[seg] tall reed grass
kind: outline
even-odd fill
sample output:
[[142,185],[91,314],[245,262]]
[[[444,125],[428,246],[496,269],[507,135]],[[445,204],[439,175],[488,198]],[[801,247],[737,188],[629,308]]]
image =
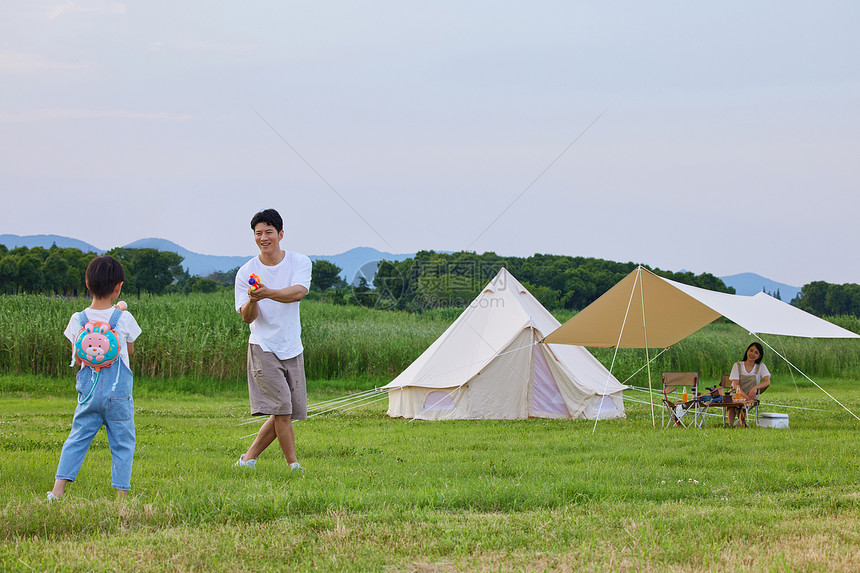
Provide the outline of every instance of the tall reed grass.
[[[132,366],[136,375],[154,379],[185,377],[231,381],[244,380],[248,328],[233,309],[232,292],[187,295],[145,296],[138,300],[128,298],[129,308],[144,332],[136,343]],[[438,338],[460,313],[455,308],[415,314],[304,301],[301,308],[307,377],[317,380],[352,379],[379,381],[394,378]],[[36,295],[0,296],[0,374],[64,375],[69,373],[70,343],[61,335],[72,313],[87,307],[90,300],[54,298]],[[741,356],[753,337],[735,325],[721,319],[683,340],[651,363],[651,373],[674,370],[698,371],[703,381],[718,380]],[[765,341],[809,376],[860,378],[860,340],[819,340],[763,336]],[[647,369],[635,374],[645,363],[645,350],[592,349],[596,357],[607,367],[613,364],[613,373],[622,381],[632,375],[630,384],[647,384]],[[792,376],[790,366],[766,347],[764,361],[775,376]],[[860,318],[839,316],[833,322],[860,333]],[[647,355],[652,359],[660,350],[650,349]]]
[[[153,378],[171,378],[179,376],[205,377],[220,380],[244,379],[248,328],[234,310],[232,292],[187,295],[145,296],[138,300],[128,298],[129,308],[144,332],[136,343],[132,362],[135,375]],[[350,378],[381,379],[396,376],[446,329],[453,319],[444,311],[416,315],[306,301],[301,306],[306,371],[310,379]],[[86,307],[90,300],[54,298],[36,295],[0,296],[0,373],[56,376],[68,373],[72,347],[62,334],[72,314]]]

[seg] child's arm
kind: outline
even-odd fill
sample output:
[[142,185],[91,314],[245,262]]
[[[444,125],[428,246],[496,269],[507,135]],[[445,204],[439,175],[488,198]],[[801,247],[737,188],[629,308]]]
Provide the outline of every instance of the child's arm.
[[126,344],[129,356],[130,356],[133,354],[134,350],[134,342],[130,342],[130,341],[126,343]]
[[72,354],[74,358],[74,365],[77,366],[81,366],[82,362],[80,357],[78,356],[76,352],[76,348],[74,343],[72,343]]

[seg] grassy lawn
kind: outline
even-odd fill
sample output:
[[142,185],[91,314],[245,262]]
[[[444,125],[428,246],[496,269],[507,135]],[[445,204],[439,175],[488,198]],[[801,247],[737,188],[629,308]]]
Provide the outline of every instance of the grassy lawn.
[[[273,446],[261,456],[256,471],[231,468],[259,424],[247,424],[247,396],[240,386],[200,394],[168,392],[164,382],[139,385],[135,398],[138,443],[130,498],[119,502],[110,488],[110,455],[104,431],[93,443],[77,482],[68,486],[66,500],[48,507],[44,503],[71,420],[75,396],[48,379],[18,377],[0,381],[0,570],[129,570],[545,571],[748,571],[857,571],[860,557],[860,423],[814,387],[787,383],[768,391],[765,402],[816,409],[764,409],[789,413],[791,429],[724,429],[716,416],[705,429],[653,429],[648,406],[628,402],[628,419],[598,422],[549,420],[413,422],[385,417],[386,400],[345,413],[320,415],[295,426],[303,473],[290,473]],[[848,379],[817,380],[855,413],[860,413],[860,384]],[[312,399],[330,398],[329,383],[314,383]]]

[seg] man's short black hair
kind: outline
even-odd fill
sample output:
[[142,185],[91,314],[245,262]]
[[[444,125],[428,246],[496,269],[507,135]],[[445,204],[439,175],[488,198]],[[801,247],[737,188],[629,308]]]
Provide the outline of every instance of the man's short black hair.
[[283,220],[279,213],[274,209],[265,209],[255,214],[251,221],[251,229],[254,230],[257,224],[263,222],[274,227],[279,234],[283,229]]
[[85,276],[88,288],[92,296],[98,298],[104,298],[112,294],[117,285],[124,282],[125,276],[124,270],[121,264],[114,258],[110,256],[97,256],[91,260],[87,267]]

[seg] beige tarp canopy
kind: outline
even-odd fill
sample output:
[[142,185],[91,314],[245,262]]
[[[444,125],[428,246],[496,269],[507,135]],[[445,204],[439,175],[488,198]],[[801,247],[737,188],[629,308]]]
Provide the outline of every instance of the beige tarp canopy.
[[687,285],[657,276],[640,266],[591,304],[545,338],[542,342],[549,343],[612,348],[665,348],[671,346],[721,316],[725,317],[754,334],[771,334],[815,338],[860,338],[859,335],[812,315],[763,293],[751,297],[721,293]]

